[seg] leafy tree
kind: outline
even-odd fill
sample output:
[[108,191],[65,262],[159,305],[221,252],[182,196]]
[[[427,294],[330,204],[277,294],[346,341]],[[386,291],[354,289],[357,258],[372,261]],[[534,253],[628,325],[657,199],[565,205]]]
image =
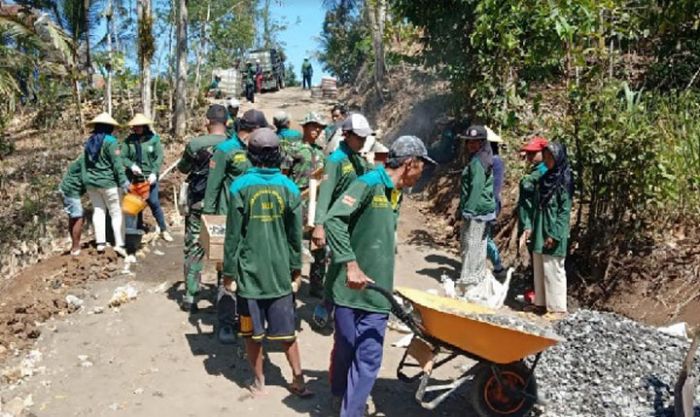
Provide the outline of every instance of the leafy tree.
[[323,31],[320,38],[321,49],[318,58],[323,65],[324,69],[336,77],[342,83],[348,83],[352,81],[364,62],[366,62],[372,50],[372,40],[368,29],[363,20],[360,1],[342,0],[326,2],[327,10],[323,25]]
[[297,76],[296,72],[292,63],[288,63],[285,73],[285,85],[288,87],[296,87],[301,85],[301,84],[298,79]]

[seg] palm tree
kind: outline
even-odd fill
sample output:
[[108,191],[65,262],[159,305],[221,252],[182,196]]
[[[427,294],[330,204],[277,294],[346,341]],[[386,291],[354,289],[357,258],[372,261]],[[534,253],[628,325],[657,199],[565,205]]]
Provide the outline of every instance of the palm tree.
[[18,80],[20,75],[30,69],[36,68],[44,73],[60,76],[64,76],[73,72],[76,68],[74,45],[67,34],[60,28],[53,23],[47,14],[35,9],[20,5],[10,5],[0,3],[0,95],[9,99],[4,103],[9,107],[1,110],[9,110],[14,106],[17,95],[21,92]]

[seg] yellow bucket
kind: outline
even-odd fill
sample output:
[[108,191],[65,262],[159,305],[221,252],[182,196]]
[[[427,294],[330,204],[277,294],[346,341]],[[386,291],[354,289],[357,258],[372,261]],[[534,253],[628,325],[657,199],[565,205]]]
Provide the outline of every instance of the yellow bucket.
[[145,200],[139,196],[131,193],[127,193],[124,197],[122,201],[122,209],[123,213],[127,215],[134,216],[138,215],[142,211],[143,211],[147,204]]

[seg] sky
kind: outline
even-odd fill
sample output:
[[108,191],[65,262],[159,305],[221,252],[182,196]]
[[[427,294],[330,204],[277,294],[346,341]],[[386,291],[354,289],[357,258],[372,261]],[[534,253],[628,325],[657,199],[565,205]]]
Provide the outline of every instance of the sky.
[[330,75],[323,71],[321,64],[313,58],[319,46],[318,38],[322,30],[325,13],[321,0],[282,0],[281,5],[278,1],[272,2],[271,11],[275,19],[285,19],[288,25],[286,31],[281,34],[279,38],[284,43],[288,61],[292,63],[297,74],[297,78],[301,81],[301,65],[305,57],[310,57],[314,71],[312,85],[320,84],[321,77]]

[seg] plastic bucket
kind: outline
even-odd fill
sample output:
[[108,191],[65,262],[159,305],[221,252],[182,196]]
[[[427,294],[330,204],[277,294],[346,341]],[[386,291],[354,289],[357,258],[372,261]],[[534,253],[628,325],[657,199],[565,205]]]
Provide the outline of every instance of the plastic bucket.
[[147,204],[145,200],[141,197],[137,195],[131,193],[127,193],[124,197],[122,201],[122,210],[124,214],[132,216],[137,216],[145,208]]

